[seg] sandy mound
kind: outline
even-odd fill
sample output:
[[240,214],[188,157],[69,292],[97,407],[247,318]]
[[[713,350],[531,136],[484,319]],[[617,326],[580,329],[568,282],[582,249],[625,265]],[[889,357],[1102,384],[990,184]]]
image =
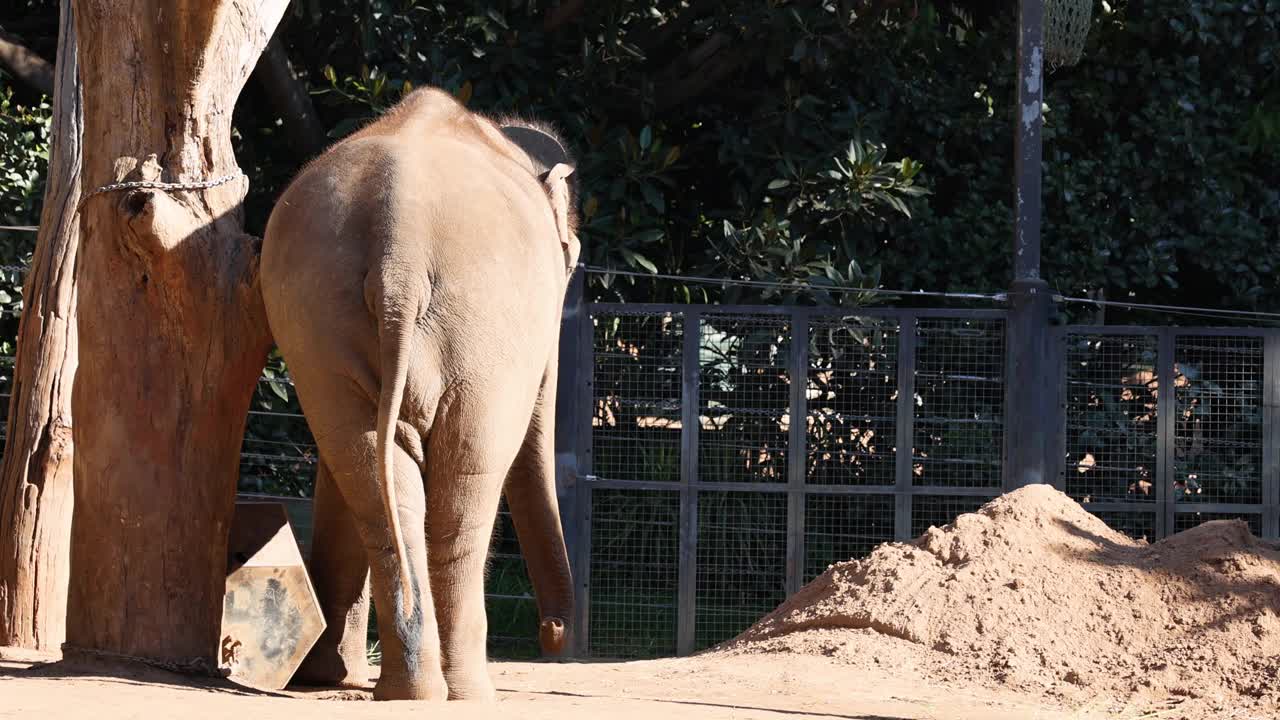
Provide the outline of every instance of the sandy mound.
[[1213,521],[1150,546],[1117,533],[1059,491],[1040,484],[1010,493],[942,528],[933,528],[913,542],[884,544],[863,560],[837,564],[727,646],[730,651],[819,653],[864,662],[905,666],[924,674],[977,681],[992,680],[1071,698],[1196,698],[1196,704],[1221,708],[1280,708],[1280,547],[1254,538],[1242,521]]

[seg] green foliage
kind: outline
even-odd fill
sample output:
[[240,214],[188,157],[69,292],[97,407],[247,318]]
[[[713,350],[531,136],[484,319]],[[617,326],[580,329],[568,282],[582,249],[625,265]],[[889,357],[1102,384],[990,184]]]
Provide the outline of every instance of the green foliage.
[[[578,146],[585,263],[625,270],[726,276],[848,288],[877,286],[980,291],[1003,290],[1009,278],[1015,15],[974,3],[928,2],[884,10],[873,3],[675,4],[616,0],[595,4],[554,31],[545,30],[543,4],[515,2],[297,4],[283,32],[295,62],[307,72],[331,135],[340,137],[389,107],[410,87],[440,85],[474,108],[497,114],[515,111],[551,120]],[[1280,90],[1276,78],[1280,18],[1274,0],[1162,2],[1104,4],[1096,15],[1083,62],[1047,78],[1045,142],[1045,274],[1057,288],[1076,294],[1101,290],[1109,297],[1262,308],[1278,298],[1270,277],[1277,261],[1276,137],[1280,134]],[[682,285],[593,275],[593,293],[600,298],[865,303],[873,297]],[[270,205],[257,203],[259,221]]]
[[1280,258],[1280,168],[1275,142],[1277,94],[1280,89],[1280,5],[1272,0],[1238,1],[1147,2],[1141,15],[1124,12],[1128,5],[1099,15],[1083,69],[1050,78],[1046,135],[1046,275],[1063,288],[1104,288],[1110,298],[1124,297],[1130,289],[1143,298],[1203,305],[1269,309],[1280,299],[1273,276]]
[[[5,87],[8,77],[0,70],[0,226],[33,226],[38,223],[48,156],[50,109],[48,104],[42,100],[32,105],[24,105],[16,102],[12,87]],[[29,263],[35,240],[34,233],[11,230],[0,230],[0,294],[0,355],[11,356],[14,352],[14,339],[17,333],[17,316],[21,310],[23,273],[16,269]]]
[[[279,35],[316,100],[330,137],[341,137],[388,108],[413,87],[436,84],[479,111],[534,115],[557,124],[579,152],[584,262],[622,270],[726,276],[847,288],[876,287],[1000,291],[1009,280],[1015,12],[974,2],[674,3],[628,0],[595,3],[551,29],[545,24],[556,8],[529,2],[381,0],[333,3],[293,2]],[[1102,290],[1107,298],[1264,308],[1275,303],[1280,194],[1276,155],[1280,133],[1280,13],[1275,0],[1151,0],[1119,1],[1098,7],[1083,62],[1047,77],[1045,142],[1045,276],[1071,295]],[[254,182],[249,202],[251,229],[261,229],[272,201],[297,166],[268,103],[254,102],[237,109],[237,149]],[[695,286],[593,275],[593,293],[599,298],[867,303],[871,296]],[[45,110],[16,112],[8,105],[5,148],[4,213],[30,212],[39,187],[27,160],[43,153],[43,137],[30,121]]]

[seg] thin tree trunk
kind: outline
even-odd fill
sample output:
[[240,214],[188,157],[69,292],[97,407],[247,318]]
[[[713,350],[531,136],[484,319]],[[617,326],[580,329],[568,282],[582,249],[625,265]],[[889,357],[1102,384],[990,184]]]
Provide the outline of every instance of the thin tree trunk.
[[79,39],[85,105],[84,190],[79,286],[80,365],[73,394],[76,500],[71,537],[71,569],[65,658],[74,661],[97,658],[140,660],[176,669],[213,670],[224,587],[227,534],[233,510],[240,447],[251,396],[271,342],[258,286],[258,240],[243,233],[244,176],[209,189],[127,189],[88,196],[92,189],[124,180],[192,183],[238,173],[230,136],[233,105],[286,7],[286,0],[74,0],[77,26],[94,28]]
[[253,72],[268,100],[280,115],[287,134],[287,140],[297,155],[303,158],[313,157],[323,150],[327,139],[305,85],[295,75],[282,42],[277,34],[269,43]]
[[53,94],[55,90],[55,72],[53,66],[23,44],[18,37],[0,28],[0,63],[9,68],[12,73],[30,86],[45,94]]
[[39,650],[56,650],[64,640],[72,505],[72,387],[77,365],[76,309],[76,261],[79,236],[73,213],[80,195],[82,112],[76,57],[76,37],[69,0],[62,0],[61,5],[48,176],[35,252],[24,288],[24,312],[20,324],[16,363],[9,406],[8,438],[0,473],[0,645]]

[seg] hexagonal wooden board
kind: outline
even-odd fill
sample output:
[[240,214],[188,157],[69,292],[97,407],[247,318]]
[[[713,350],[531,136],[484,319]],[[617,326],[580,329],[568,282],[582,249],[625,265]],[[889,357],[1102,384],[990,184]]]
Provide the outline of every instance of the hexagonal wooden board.
[[218,654],[220,665],[234,682],[257,689],[278,690],[285,687],[325,628],[326,624],[283,505],[278,502],[237,502],[228,545],[226,588]]

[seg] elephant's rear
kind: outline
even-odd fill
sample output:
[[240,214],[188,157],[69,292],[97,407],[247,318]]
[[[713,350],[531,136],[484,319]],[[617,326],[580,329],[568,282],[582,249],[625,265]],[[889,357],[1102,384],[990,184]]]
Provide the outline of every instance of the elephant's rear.
[[[548,650],[564,644],[563,622],[572,615],[572,584],[556,506],[551,425],[554,414],[555,351],[565,278],[565,260],[548,197],[527,159],[523,163],[495,150],[493,135],[473,135],[438,96],[423,96],[436,110],[419,116],[404,110],[335,146],[305,169],[282,195],[269,221],[263,244],[261,274],[264,300],[274,336],[298,384],[298,391],[324,459],[334,436],[349,431],[352,422],[378,425],[379,451],[385,452],[397,419],[417,429],[425,445],[415,463],[448,478],[432,454],[437,449],[456,463],[451,476],[471,480],[513,473],[525,473],[522,508],[548,516],[516,522],[523,547],[530,530],[547,534],[525,548],[540,553],[530,567],[551,580],[535,582]],[[362,412],[352,414],[330,396],[354,391],[364,395]],[[370,408],[375,404],[389,415],[377,424]],[[385,511],[395,521],[394,498],[387,494]],[[390,470],[381,452],[383,487]],[[387,392],[405,402],[387,403]]]
[[384,182],[387,149],[369,141],[339,145],[306,168],[281,195],[269,219],[262,246],[261,277],[263,294],[274,336],[280,346],[293,345],[299,358],[321,350],[309,334],[343,338],[350,347],[367,346],[370,327],[365,307],[363,283],[377,245],[385,209],[367,190]]

